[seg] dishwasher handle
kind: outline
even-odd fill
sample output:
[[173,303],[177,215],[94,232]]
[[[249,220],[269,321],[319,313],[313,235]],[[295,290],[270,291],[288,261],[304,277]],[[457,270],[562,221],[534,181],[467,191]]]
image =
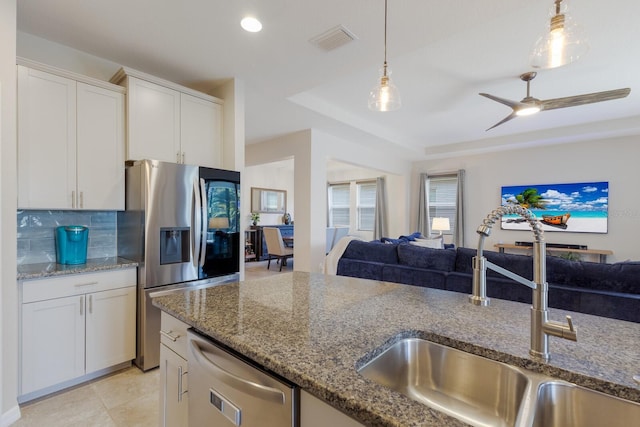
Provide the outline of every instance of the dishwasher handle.
[[235,389],[257,398],[258,398],[276,403],[285,404],[285,394],[280,390],[253,382],[240,377],[224,369],[205,356],[197,342],[192,340],[190,343],[198,364],[203,367],[209,370],[211,374],[217,378],[222,382]]

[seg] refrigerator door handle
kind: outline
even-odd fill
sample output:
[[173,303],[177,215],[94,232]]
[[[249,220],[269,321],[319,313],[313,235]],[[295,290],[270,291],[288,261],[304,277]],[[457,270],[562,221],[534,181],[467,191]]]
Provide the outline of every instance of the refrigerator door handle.
[[205,262],[206,256],[206,238],[208,226],[208,217],[207,213],[208,203],[207,197],[205,180],[200,177],[200,191],[202,203],[201,216],[201,232],[203,237],[201,240],[201,247],[199,261],[199,266],[203,267]]
[[203,218],[202,213],[203,212],[200,194],[200,187],[198,182],[198,178],[196,178],[193,183],[194,212],[192,217],[193,221],[193,237],[192,241],[193,265],[197,267],[199,265],[199,261],[201,257],[201,243],[204,239],[202,233],[203,228],[202,227]]

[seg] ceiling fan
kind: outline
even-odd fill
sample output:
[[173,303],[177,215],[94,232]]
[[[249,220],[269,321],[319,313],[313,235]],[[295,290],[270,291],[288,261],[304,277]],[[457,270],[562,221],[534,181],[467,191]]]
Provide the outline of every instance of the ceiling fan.
[[542,100],[530,96],[530,83],[536,76],[537,72],[528,72],[521,75],[520,79],[526,82],[527,86],[526,97],[519,101],[514,101],[485,93],[478,94],[508,106],[513,109],[512,113],[499,122],[487,129],[487,131],[496,127],[518,116],[524,116],[534,114],[541,111],[571,107],[610,100],[627,97],[630,92],[630,88],[626,88],[567,97]]

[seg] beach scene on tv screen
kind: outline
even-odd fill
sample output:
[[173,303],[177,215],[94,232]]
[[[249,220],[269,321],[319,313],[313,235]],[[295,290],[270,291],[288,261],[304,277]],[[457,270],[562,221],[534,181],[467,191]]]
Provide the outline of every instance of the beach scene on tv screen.
[[[503,186],[501,190],[501,202],[503,206],[516,204],[526,208],[533,212],[541,223],[544,231],[607,233],[608,221],[608,199],[609,187],[608,182],[588,182],[582,183],[546,184]],[[501,220],[501,229],[512,230],[530,230],[529,224],[518,215],[504,215]]]

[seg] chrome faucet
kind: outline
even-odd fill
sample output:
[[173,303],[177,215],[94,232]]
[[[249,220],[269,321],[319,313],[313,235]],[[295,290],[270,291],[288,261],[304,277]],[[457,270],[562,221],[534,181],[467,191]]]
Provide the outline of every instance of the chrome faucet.
[[[540,223],[531,211],[519,205],[509,205],[500,207],[492,211],[478,228],[476,232],[480,235],[477,254],[473,259],[473,271],[472,294],[468,298],[473,305],[488,306],[491,300],[486,296],[486,269],[489,268],[532,289],[531,326],[530,338],[531,342],[529,353],[534,359],[548,361],[550,357],[548,341],[551,335],[574,341],[577,341],[577,332],[573,325],[571,317],[566,315],[567,325],[549,320],[548,299],[548,285],[546,281],[546,246],[544,240],[544,234]],[[483,249],[484,239],[489,236],[493,225],[505,214],[518,214],[528,222],[536,238],[533,244],[533,281],[529,280],[490,262],[483,255]]]

